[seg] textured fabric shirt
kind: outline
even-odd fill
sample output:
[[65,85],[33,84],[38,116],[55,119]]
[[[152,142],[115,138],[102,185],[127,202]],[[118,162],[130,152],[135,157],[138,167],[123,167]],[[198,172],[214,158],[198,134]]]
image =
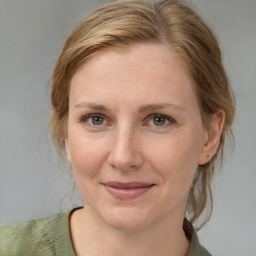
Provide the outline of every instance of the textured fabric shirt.
[[[76,256],[74,251],[70,234],[69,221],[69,217],[72,212],[62,213],[49,217],[32,220],[19,224],[0,227],[0,256],[49,256]],[[211,256],[207,250],[202,246],[200,244],[196,234],[194,231],[192,238],[188,254],[188,256]]]

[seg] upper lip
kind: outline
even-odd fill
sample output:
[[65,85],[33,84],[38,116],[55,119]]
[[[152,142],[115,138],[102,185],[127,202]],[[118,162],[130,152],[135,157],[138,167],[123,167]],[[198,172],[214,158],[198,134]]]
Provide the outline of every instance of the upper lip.
[[154,185],[155,184],[150,183],[140,182],[126,182],[126,183],[114,181],[110,181],[108,182],[104,182],[103,184],[110,187],[121,188],[125,189],[130,188],[137,188],[146,187]]

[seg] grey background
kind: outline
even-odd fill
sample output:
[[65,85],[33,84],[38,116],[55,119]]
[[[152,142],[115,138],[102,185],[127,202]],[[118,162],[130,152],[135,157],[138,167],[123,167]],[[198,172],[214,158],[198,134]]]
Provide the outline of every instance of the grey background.
[[[75,0],[71,1],[65,0],[0,0],[0,224],[17,223],[28,219],[41,217],[67,210],[79,204],[74,197],[63,197],[70,187],[68,180],[63,177],[57,162],[57,157],[47,131],[47,124],[50,114],[50,107],[49,98],[50,92],[48,82],[57,57],[68,33],[86,14],[103,1]],[[200,240],[213,255],[224,256],[256,256],[256,147],[256,99],[256,49],[256,0],[194,0],[195,7],[214,30],[220,41],[224,55],[224,62],[232,83],[237,99],[237,113],[234,130],[236,138],[236,146],[234,152],[227,156],[227,161],[215,180],[215,207],[211,221],[199,234]]]

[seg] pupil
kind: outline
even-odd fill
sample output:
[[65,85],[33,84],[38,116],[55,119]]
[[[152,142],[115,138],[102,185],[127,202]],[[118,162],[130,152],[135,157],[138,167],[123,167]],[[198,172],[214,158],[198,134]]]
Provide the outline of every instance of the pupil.
[[153,119],[154,124],[158,126],[164,125],[165,123],[165,118],[161,117],[157,117]]
[[101,125],[103,122],[103,118],[101,117],[96,116],[92,118],[92,121],[94,125]]

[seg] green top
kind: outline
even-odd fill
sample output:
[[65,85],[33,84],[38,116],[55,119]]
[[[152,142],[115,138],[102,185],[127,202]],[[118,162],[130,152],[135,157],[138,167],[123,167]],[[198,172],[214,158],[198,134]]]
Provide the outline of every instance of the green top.
[[[29,256],[33,255],[42,256],[48,256],[52,255],[57,256],[76,256],[73,247],[70,234],[69,223],[69,217],[73,210],[67,213],[62,213],[49,217],[29,221],[19,224],[0,227],[0,256]],[[192,238],[188,256],[211,256],[207,250],[199,243],[196,233],[194,231]]]

